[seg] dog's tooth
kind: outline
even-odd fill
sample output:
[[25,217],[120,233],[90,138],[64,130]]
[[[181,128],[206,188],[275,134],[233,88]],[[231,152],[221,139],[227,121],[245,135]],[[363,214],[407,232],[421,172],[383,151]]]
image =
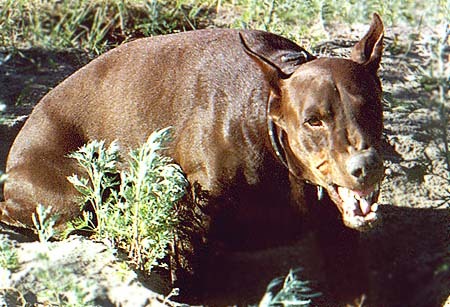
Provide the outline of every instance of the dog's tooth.
[[364,219],[367,221],[371,221],[377,219],[377,216],[375,212],[371,212],[365,216]]
[[376,212],[378,209],[378,205],[379,207],[378,203],[374,203],[373,205],[372,203],[371,210],[372,212]]
[[349,190],[345,188],[339,186],[337,189],[338,193],[343,200],[347,199],[348,193]]
[[361,211],[363,214],[364,215],[368,214],[371,210],[371,205],[369,201],[364,198],[361,198],[359,202],[359,204]]
[[344,200],[344,210],[349,213],[349,214],[354,215],[354,211],[358,208],[358,201],[353,198],[348,198]]
[[359,204],[361,200],[361,197],[354,192],[346,188],[342,187],[338,187],[338,192],[340,196],[344,203],[344,210],[346,211],[348,215],[350,215],[354,216],[356,211],[359,210],[363,211],[361,210]]
[[350,190],[347,196],[347,200],[349,203],[356,204],[358,203],[358,199],[357,199],[355,194],[353,194]]

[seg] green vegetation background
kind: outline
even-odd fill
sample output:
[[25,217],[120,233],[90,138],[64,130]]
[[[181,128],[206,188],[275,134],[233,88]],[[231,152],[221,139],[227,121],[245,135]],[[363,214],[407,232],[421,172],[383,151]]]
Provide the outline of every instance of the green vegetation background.
[[59,0],[0,0],[0,47],[22,48],[33,47],[43,47],[52,49],[79,48],[98,54],[119,44],[137,37],[148,36],[209,27],[253,28],[266,30],[283,35],[307,47],[327,38],[327,29],[331,26],[342,23],[348,24],[367,23],[374,11],[380,13],[387,27],[404,24],[419,28],[424,25],[432,26],[449,20],[450,11],[450,0],[388,0],[347,1],[339,0],[178,0],[161,1],[151,0]]

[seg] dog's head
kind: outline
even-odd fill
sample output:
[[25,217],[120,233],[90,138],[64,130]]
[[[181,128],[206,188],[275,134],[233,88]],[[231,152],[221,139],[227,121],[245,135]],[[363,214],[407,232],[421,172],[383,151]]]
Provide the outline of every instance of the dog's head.
[[376,212],[379,185],[384,173],[383,161],[379,152],[383,128],[382,123],[381,83],[377,75],[382,53],[383,25],[380,17],[375,13],[369,32],[353,47],[351,59],[329,58],[315,58],[304,52],[303,59],[300,51],[278,57],[271,57],[248,45],[249,52],[268,66],[272,66],[278,77],[271,80],[273,87],[268,106],[269,133],[272,125],[280,151],[284,151],[281,155],[292,175],[324,188],[341,212],[346,225],[353,228],[362,228],[376,220]]

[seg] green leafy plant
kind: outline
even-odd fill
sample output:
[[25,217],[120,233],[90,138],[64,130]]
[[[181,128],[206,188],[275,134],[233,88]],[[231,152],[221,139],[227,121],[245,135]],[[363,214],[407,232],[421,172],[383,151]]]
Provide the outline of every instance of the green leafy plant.
[[33,213],[32,217],[33,223],[37,231],[38,236],[41,243],[47,242],[53,237],[57,236],[59,233],[54,227],[58,219],[58,214],[51,214],[52,206],[46,207],[40,204],[38,204],[36,209],[36,213]]
[[0,238],[0,267],[5,268],[3,269],[13,270],[17,268],[19,264],[18,261],[18,256],[13,244],[12,243],[5,235],[1,235]]
[[313,306],[313,299],[322,295],[322,293],[313,291],[309,281],[303,281],[299,279],[298,274],[303,269],[299,268],[294,270],[290,270],[286,277],[278,277],[271,281],[267,288],[266,294],[264,296],[259,305],[260,307],[279,306]]
[[109,231],[108,225],[110,225],[108,219],[113,206],[111,199],[105,200],[112,189],[119,185],[117,165],[119,159],[118,142],[112,142],[108,148],[105,148],[105,143],[102,141],[94,141],[84,146],[74,153],[69,157],[76,159],[82,168],[86,171],[87,177],[78,177],[78,175],[74,175],[68,178],[70,181],[82,195],[80,201],[82,205],[87,204],[91,205],[96,215],[96,223],[88,212],[84,212],[83,227],[88,227],[95,230],[97,238],[109,238],[113,236]]
[[96,224],[91,214],[85,213],[83,218],[71,224],[71,229],[87,227],[94,230],[94,238],[101,240],[108,240],[118,247],[128,252],[129,259],[141,269],[148,271],[161,259],[166,256],[168,246],[173,240],[173,234],[178,220],[174,205],[184,194],[187,182],[179,166],[172,163],[171,159],[160,154],[169,138],[169,127],[152,133],[146,142],[140,148],[130,151],[123,169],[118,170],[117,163],[120,157],[116,141],[106,148],[104,142],[93,141],[70,156],[76,159],[86,172],[88,177],[80,177],[73,175],[69,179],[82,196],[81,204],[90,203],[94,209]]

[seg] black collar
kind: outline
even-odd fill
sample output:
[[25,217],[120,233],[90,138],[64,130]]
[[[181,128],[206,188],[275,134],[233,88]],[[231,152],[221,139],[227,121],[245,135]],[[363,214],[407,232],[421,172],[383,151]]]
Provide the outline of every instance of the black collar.
[[283,147],[281,137],[281,133],[277,133],[276,129],[277,129],[273,121],[273,119],[272,121],[268,115],[267,117],[268,133],[272,147],[277,157],[282,164],[290,171],[285,151]]

